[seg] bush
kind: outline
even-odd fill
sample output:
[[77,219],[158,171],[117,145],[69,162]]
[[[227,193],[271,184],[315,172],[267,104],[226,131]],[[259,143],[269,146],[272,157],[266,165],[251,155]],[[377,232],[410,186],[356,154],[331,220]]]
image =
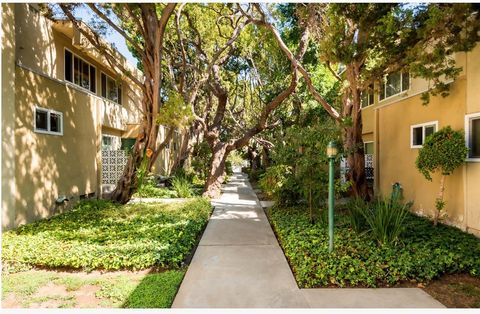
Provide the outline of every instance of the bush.
[[300,287],[307,288],[325,286],[367,286],[372,287],[396,284],[406,280],[425,282],[446,273],[454,273],[467,272],[475,276],[480,276],[480,240],[474,236],[463,232],[456,228],[443,225],[434,228],[428,220],[408,213],[405,219],[405,230],[402,234],[401,241],[396,245],[378,245],[377,241],[369,234],[359,234],[350,229],[350,219],[348,215],[337,213],[335,228],[335,247],[332,253],[328,253],[328,226],[321,223],[311,224],[307,213],[304,207],[284,208],[273,207],[270,211],[269,217],[278,236],[279,241],[292,268],[296,279]]
[[193,196],[194,194],[193,189],[191,184],[187,178],[181,176],[177,176],[172,179],[172,187],[177,194],[180,198],[188,198]]
[[80,202],[73,210],[40,221],[22,226],[17,229],[3,233],[2,246],[2,259],[4,264],[23,264],[35,266],[81,268],[89,270],[94,269],[114,270],[119,269],[142,269],[154,266],[165,267],[178,267],[192,250],[199,234],[206,224],[212,207],[207,199],[198,198],[184,203],[168,204],[148,204],[120,205],[100,200]]
[[364,232],[371,233],[371,236],[380,244],[391,244],[397,242],[401,233],[404,229],[405,225],[405,220],[408,214],[409,205],[403,205],[398,200],[394,199],[387,200],[379,199],[371,203],[366,202],[360,199],[355,199],[349,203],[349,210],[350,222],[353,229],[358,232]]
[[153,198],[177,198],[179,197],[176,191],[168,189],[169,188],[159,188],[154,186],[150,184],[143,184],[137,191],[134,195],[134,197]]

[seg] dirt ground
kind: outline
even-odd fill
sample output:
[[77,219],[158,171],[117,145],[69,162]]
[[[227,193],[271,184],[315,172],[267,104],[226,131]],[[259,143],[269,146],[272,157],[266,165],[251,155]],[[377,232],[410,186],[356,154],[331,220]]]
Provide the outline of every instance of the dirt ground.
[[38,270],[31,270],[25,272],[2,275],[2,308],[87,308],[118,307],[122,305],[123,301],[131,292],[128,286],[139,282],[148,274],[150,270],[134,272],[126,271],[109,272],[103,273],[98,271],[94,271],[89,273],[80,272]]
[[428,284],[423,290],[424,290],[447,307],[450,308],[480,308],[480,278],[471,276],[467,274],[453,274],[451,275],[446,275]]

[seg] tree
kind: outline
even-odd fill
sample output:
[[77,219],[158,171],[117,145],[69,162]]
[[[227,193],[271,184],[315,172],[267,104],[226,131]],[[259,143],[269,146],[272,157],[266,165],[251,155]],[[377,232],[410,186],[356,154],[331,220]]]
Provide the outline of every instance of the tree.
[[[480,27],[478,9],[469,4],[439,4],[431,3],[424,5],[398,4],[375,4],[309,4],[306,8],[298,5],[296,13],[299,17],[299,22],[307,23],[307,17],[315,16],[311,23],[312,35],[318,45],[317,58],[327,66],[342,85],[341,111],[323,98],[312,81],[310,74],[292,54],[273,24],[265,18],[268,14],[262,13],[259,19],[252,18],[254,23],[268,28],[273,34],[286,56],[296,64],[314,98],[321,104],[328,113],[343,129],[344,149],[350,170],[348,176],[351,182],[354,195],[369,199],[369,195],[366,182],[362,133],[361,94],[372,90],[371,86],[387,75],[401,70],[409,72],[412,77],[420,77],[428,79],[431,83],[430,89],[421,96],[426,104],[430,95],[448,95],[449,85],[445,82],[458,76],[460,69],[455,64],[452,56],[454,52],[471,50],[479,39]],[[338,71],[339,67],[343,69],[342,75]]]
[[427,180],[432,181],[431,175],[437,172],[441,174],[439,194],[435,202],[436,211],[434,217],[434,225],[436,226],[442,211],[446,204],[444,200],[445,180],[446,176],[450,175],[453,171],[464,163],[468,152],[464,138],[464,134],[460,131],[453,131],[449,125],[427,137],[423,146],[419,151],[416,161],[416,168],[424,175]]
[[[162,104],[166,99],[162,92],[163,73],[162,69],[163,51],[163,42],[167,24],[177,4],[171,3],[164,5],[155,5],[151,3],[133,4],[121,3],[112,5],[104,3],[100,4],[90,3],[86,4],[94,14],[96,23],[104,28],[108,26],[123,36],[133,49],[139,58],[144,77],[142,78],[137,77],[123,64],[119,55],[111,46],[99,37],[99,32],[95,32],[83,22],[75,17],[74,11],[80,4],[62,3],[58,5],[66,18],[71,21],[76,29],[83,35],[87,42],[99,51],[119,77],[127,77],[140,88],[143,97],[141,107],[143,118],[140,131],[133,148],[123,174],[111,196],[112,200],[122,203],[128,202],[137,187],[137,173],[142,165],[149,164],[144,162],[152,157],[159,149],[157,141],[159,126],[157,122]],[[134,36],[128,29],[134,29],[139,38]]]

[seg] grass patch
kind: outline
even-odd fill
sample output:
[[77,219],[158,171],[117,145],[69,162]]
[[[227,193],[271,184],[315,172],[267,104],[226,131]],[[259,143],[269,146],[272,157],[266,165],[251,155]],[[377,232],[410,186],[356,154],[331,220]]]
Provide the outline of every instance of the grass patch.
[[180,270],[166,271],[168,272],[148,274],[133,291],[126,300],[123,306],[127,308],[169,308],[173,302],[175,296],[184,276],[185,272]]
[[330,255],[328,251],[328,226],[322,223],[310,224],[308,216],[308,210],[304,208],[271,208],[269,216],[294,273],[299,286],[306,288],[324,286],[366,286],[370,287],[392,285],[408,280],[413,281],[426,282],[443,274],[467,272],[475,276],[480,276],[480,240],[472,235],[463,232],[458,229],[443,225],[434,228],[429,220],[408,213],[404,221],[405,227],[398,238],[397,244],[381,244],[370,234],[354,232],[347,213],[336,213],[335,236],[335,251]]
[[28,297],[36,292],[40,287],[45,285],[50,282],[58,279],[58,275],[50,273],[44,272],[35,273],[29,272],[21,272],[23,273],[7,274],[2,274],[2,301],[6,296],[7,294],[12,293],[22,298]]
[[148,204],[120,205],[98,200],[81,202],[71,211],[37,222],[22,226],[17,229],[3,233],[2,246],[2,259],[4,264],[21,264],[34,266],[82,268],[86,270],[99,269],[113,270],[122,269],[145,269],[153,266],[162,267],[180,267],[184,259],[191,251],[199,234],[207,222],[211,209],[209,201],[201,197],[184,203],[168,204]]

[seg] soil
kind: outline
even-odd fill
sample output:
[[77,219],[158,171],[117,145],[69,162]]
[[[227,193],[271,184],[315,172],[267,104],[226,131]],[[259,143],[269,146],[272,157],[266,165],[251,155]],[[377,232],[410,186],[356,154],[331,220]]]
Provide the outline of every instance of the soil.
[[449,308],[480,308],[480,278],[465,274],[452,274],[450,275],[445,275],[442,277],[427,284],[423,290],[430,294],[430,295]]

